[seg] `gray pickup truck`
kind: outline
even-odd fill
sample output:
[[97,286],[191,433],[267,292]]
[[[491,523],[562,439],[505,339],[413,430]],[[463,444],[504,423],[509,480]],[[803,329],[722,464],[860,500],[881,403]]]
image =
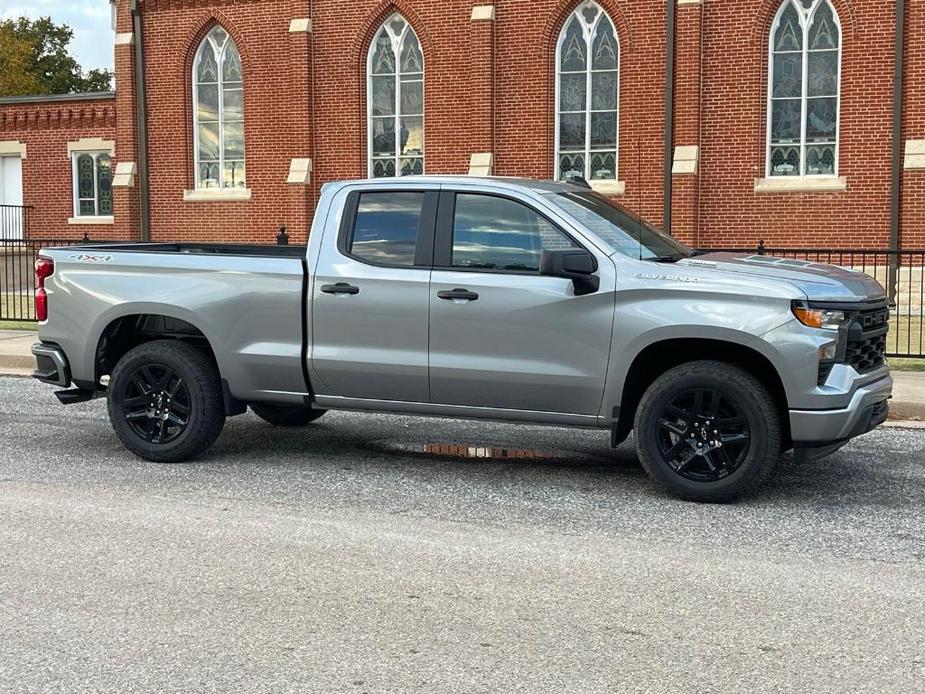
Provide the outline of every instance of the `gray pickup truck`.
[[767,479],[785,450],[807,459],[824,455],[885,421],[893,383],[884,357],[889,311],[884,289],[866,274],[829,265],[728,253],[699,254],[581,184],[461,177],[418,177],[327,184],[321,193],[307,248],[192,244],[99,245],[44,249],[37,263],[37,306],[40,316],[36,379],[68,389],[56,393],[63,404],[105,395],[113,428],[126,447],[147,460],[170,462],[192,459],[216,441],[227,417],[251,410],[274,426],[305,426],[333,408],[609,429],[614,447],[633,433],[639,460],[653,479],[683,499],[729,501]]

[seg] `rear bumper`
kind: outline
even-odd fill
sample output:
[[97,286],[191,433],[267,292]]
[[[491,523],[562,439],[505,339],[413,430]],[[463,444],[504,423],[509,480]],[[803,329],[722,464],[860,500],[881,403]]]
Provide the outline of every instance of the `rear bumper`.
[[37,367],[31,376],[42,382],[63,387],[69,386],[71,382],[71,376],[68,361],[66,356],[61,348],[55,345],[41,343],[37,343],[32,346],[31,352],[36,359]]
[[887,402],[892,395],[893,380],[888,374],[883,378],[858,388],[852,396],[848,406],[844,408],[829,410],[790,410],[790,420],[791,436],[796,448],[809,447],[846,441],[852,438],[868,432],[885,421],[888,415]]

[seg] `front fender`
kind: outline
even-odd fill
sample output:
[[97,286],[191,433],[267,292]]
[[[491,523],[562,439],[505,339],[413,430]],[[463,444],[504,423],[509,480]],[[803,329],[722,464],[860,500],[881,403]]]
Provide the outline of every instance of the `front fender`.
[[689,292],[666,292],[651,292],[645,297],[618,297],[612,349],[601,415],[606,420],[613,419],[613,408],[620,405],[627,377],[635,361],[647,348],[671,340],[707,340],[728,343],[757,352],[768,360],[781,379],[788,397],[792,386],[788,384],[788,363],[783,353],[774,345],[762,339],[761,335],[793,319],[789,300],[731,296],[711,297]]

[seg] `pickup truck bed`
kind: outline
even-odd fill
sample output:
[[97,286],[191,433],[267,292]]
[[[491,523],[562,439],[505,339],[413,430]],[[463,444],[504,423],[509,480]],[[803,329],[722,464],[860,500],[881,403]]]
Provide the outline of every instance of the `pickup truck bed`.
[[[305,269],[306,246],[265,246],[226,244],[106,244],[47,249],[42,254],[55,260],[55,286],[49,293],[49,319],[42,327],[43,341],[59,345],[70,358],[69,370],[76,386],[95,389],[98,377],[111,372],[115,364],[106,362],[105,352],[122,341],[160,334],[199,335],[211,346],[225,383],[234,383],[235,396],[243,401],[269,399],[302,403],[307,389],[303,364],[305,332],[304,296],[307,288]],[[140,316],[171,316],[155,323]],[[67,301],[56,300],[57,293],[66,293]]]

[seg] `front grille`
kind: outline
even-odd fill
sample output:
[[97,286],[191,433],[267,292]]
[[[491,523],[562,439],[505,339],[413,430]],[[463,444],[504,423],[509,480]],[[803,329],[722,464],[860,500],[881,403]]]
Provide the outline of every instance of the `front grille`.
[[886,348],[886,335],[861,340],[860,342],[849,342],[846,351],[845,362],[861,373],[876,369],[884,363]]
[[871,371],[883,365],[885,361],[886,345],[889,326],[889,308],[884,305],[858,312],[848,326],[848,336],[844,361],[860,373]]

